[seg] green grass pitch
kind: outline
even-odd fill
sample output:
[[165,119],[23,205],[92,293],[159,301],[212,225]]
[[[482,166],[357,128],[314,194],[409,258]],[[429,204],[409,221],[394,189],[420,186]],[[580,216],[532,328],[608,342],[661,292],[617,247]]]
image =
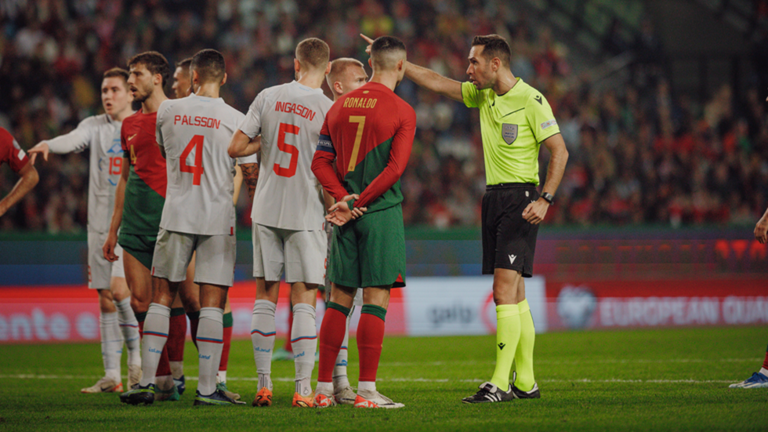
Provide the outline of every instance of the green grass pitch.
[[[260,409],[250,407],[257,386],[250,340],[233,341],[228,374],[230,389],[242,394],[248,405],[231,407],[192,407],[196,382],[190,379],[181,401],[136,407],[120,404],[116,394],[83,395],[78,389],[93,384],[102,374],[99,346],[95,344],[35,345],[0,345],[0,430],[131,430],[135,431],[194,430],[328,430],[405,430],[409,431],[500,430],[768,430],[768,389],[728,389],[728,383],[743,380],[760,367],[768,340],[768,327],[735,327],[595,332],[569,332],[538,335],[536,343],[536,372],[543,399],[484,405],[463,405],[459,399],[475,392],[479,384],[491,376],[494,365],[494,337],[386,338],[378,376],[380,392],[407,406],[399,410],[364,410],[343,406],[324,410],[291,408],[293,362],[273,362],[274,406]],[[196,350],[190,342],[186,345],[185,373],[193,378],[197,375]],[[354,386],[357,379],[357,351],[351,340],[349,373]]]

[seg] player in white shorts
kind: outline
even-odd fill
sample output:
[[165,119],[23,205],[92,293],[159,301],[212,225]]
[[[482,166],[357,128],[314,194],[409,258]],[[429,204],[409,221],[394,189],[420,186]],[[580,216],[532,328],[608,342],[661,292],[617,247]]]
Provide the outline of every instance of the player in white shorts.
[[219,96],[220,88],[226,81],[224,58],[217,50],[205,49],[194,55],[190,69],[194,94],[181,99],[163,101],[158,110],[156,131],[157,141],[166,160],[168,184],[152,266],[153,282],[153,298],[148,311],[144,329],[143,364],[143,377],[138,388],[122,395],[121,401],[132,404],[154,402],[154,376],[168,333],[171,305],[181,282],[186,279],[188,264],[196,251],[195,281],[200,287],[200,315],[197,337],[199,356],[199,381],[194,405],[231,405],[237,403],[218,389],[216,380],[223,344],[223,313],[228,289],[233,284],[236,246],[235,228],[236,218],[233,200],[235,160],[226,153],[229,140],[243,118],[243,114],[226,104]]
[[[189,319],[192,340],[197,345],[196,341],[200,310],[200,287],[194,283],[196,258],[194,254],[187,268],[187,279],[180,284],[178,294],[171,308],[171,321],[168,341],[166,345],[169,357],[169,362],[174,381],[180,394],[185,391],[185,377],[183,373],[183,364],[184,342],[186,334],[187,324],[186,317],[177,314],[183,310]],[[230,399],[240,400],[240,395],[228,390],[226,380],[229,353],[231,342],[233,319],[229,299],[227,299],[224,311],[224,340],[221,360],[217,377],[217,388],[221,389]],[[257,155],[244,158],[239,158],[234,181],[235,187],[233,201],[236,205],[242,183],[245,179],[248,189],[249,195],[252,199],[258,174],[258,164]],[[192,93],[190,78],[190,66],[192,61],[191,57],[178,62],[174,71],[172,89],[177,100],[188,96]],[[180,341],[173,343],[174,336],[180,337]]]
[[104,72],[101,90],[102,105],[106,113],[84,119],[72,132],[38,144],[29,151],[33,165],[39,153],[47,161],[49,152],[60,154],[82,151],[90,147],[90,165],[88,205],[88,287],[99,292],[102,356],[106,375],[94,385],[80,390],[84,393],[121,392],[123,388],[121,380],[120,365],[123,342],[128,346],[128,387],[137,384],[141,376],[141,363],[138,324],[130,304],[130,292],[126,284],[122,258],[122,248],[116,247],[117,261],[113,263],[104,258],[101,248],[108,234],[114,203],[117,182],[123,169],[123,154],[120,143],[120,130],[123,119],[132,114],[131,102],[133,98],[128,90],[128,72],[117,67]]
[[252,213],[253,227],[254,267],[257,289],[252,318],[252,339],[259,380],[254,406],[270,406],[272,401],[271,360],[275,342],[275,315],[280,280],[284,269],[286,282],[291,284],[291,301],[294,317],[290,336],[294,353],[296,389],[292,406],[308,407],[314,405],[310,378],[314,368],[317,337],[315,314],[317,287],[323,283],[326,242],[322,189],[311,170],[312,159],[325,115],[332,104],[320,88],[330,67],[328,45],[320,39],[310,38],[298,43],[295,54],[294,65],[297,81],[265,89],[256,97],[230,145],[230,156],[246,156],[261,150],[260,178],[256,188]]
[[[329,73],[326,77],[326,81],[333,95],[334,102],[349,92],[366,84],[368,77],[362,62],[352,58],[340,58],[331,62],[331,68]],[[352,309],[347,318],[347,327],[343,342],[337,358],[333,373],[334,398],[337,403],[354,405],[356,395],[348,380],[347,374],[348,352],[349,326],[354,307],[363,305],[363,290],[357,290]],[[325,227],[327,238],[326,260],[330,259],[332,223],[327,222]],[[326,270],[324,282],[326,305],[330,298],[331,284]],[[325,209],[330,208],[335,202],[332,196],[324,191]]]

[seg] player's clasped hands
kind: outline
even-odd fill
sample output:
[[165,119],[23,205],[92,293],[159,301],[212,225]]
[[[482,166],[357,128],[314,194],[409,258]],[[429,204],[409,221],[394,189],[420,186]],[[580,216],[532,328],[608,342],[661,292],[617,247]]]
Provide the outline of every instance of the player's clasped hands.
[[349,201],[359,199],[359,195],[355,194],[345,196],[341,201],[339,201],[328,209],[328,214],[325,216],[326,220],[338,226],[342,226],[351,220],[362,216],[365,211],[367,211],[367,207],[355,207],[354,209],[350,209]]

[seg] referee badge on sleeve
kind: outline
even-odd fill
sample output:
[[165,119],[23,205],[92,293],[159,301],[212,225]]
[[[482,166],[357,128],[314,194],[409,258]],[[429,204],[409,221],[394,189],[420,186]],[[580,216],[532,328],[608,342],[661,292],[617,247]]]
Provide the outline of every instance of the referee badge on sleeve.
[[506,143],[511,145],[516,139],[518,135],[518,124],[509,124],[503,123],[501,131],[502,137]]

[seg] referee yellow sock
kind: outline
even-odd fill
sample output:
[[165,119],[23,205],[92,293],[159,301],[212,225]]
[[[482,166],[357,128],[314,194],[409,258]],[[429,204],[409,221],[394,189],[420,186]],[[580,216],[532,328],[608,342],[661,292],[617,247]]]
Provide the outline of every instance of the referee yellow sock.
[[505,392],[509,387],[509,377],[512,364],[515,359],[515,353],[520,339],[521,329],[521,325],[518,305],[514,304],[496,306],[497,318],[497,335],[496,352],[497,356],[495,372],[490,381]]
[[527,300],[524,300],[518,304],[521,327],[521,334],[515,357],[517,376],[515,384],[517,388],[526,392],[531,390],[535,383],[533,367],[533,356],[535,337],[535,331],[534,324]]

